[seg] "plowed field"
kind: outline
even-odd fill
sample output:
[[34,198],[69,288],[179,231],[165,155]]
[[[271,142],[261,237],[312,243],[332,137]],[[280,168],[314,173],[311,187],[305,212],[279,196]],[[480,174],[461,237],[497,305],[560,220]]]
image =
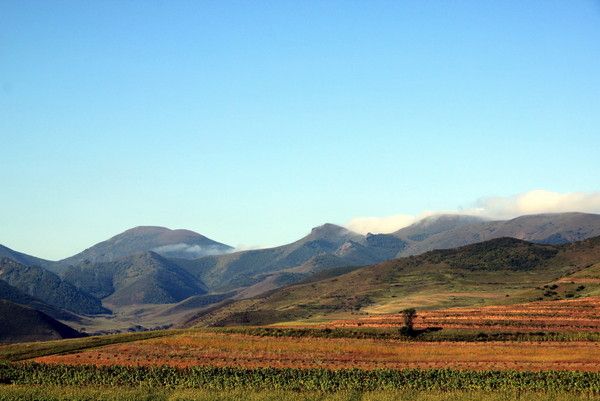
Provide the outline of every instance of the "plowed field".
[[141,366],[165,365],[177,367],[204,366],[319,368],[339,369],[344,368],[359,368],[364,369],[387,368],[397,369],[410,368],[445,368],[468,369],[569,370],[600,371],[600,343],[594,342],[488,342],[484,343],[466,342],[406,342],[394,340],[340,338],[323,338],[261,337],[242,334],[230,334],[210,332],[193,332],[174,336],[107,346],[71,354],[41,357],[34,360],[44,363]]

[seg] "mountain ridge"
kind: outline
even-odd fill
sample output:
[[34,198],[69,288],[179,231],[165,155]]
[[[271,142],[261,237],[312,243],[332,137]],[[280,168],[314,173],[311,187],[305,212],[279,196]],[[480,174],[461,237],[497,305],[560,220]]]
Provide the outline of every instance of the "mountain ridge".
[[95,263],[114,261],[127,256],[149,251],[154,251],[164,256],[184,258],[184,259],[213,254],[227,253],[233,250],[231,246],[223,244],[190,230],[182,229],[173,229],[157,226],[137,226],[96,244],[75,255],[58,261],[58,265],[73,265],[87,261]]
[[[190,317],[184,326],[203,325],[213,326],[232,325],[257,325],[299,321],[316,322],[358,315],[396,313],[408,307],[432,308],[510,303],[573,296],[579,291],[578,297],[600,293],[600,283],[595,277],[582,289],[579,282],[572,282],[567,278],[586,269],[600,268],[600,236],[578,242],[560,245],[537,244],[513,238],[503,237],[452,249],[431,251],[417,256],[410,256],[356,269],[350,272],[316,281],[311,280],[266,292],[251,298],[238,300],[209,308]],[[553,291],[547,290],[552,283],[558,283]]]

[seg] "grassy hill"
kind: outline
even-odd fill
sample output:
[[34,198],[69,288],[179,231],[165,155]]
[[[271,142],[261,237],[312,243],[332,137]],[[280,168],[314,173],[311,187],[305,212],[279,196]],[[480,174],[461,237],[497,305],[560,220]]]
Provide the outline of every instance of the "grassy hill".
[[[214,307],[189,319],[188,324],[208,325],[261,324],[301,320],[318,321],[349,316],[397,312],[408,307],[431,309],[446,307],[502,304],[547,299],[557,299],[574,291],[578,283],[564,282],[559,293],[548,292],[549,285],[562,278],[580,274],[591,268],[596,268],[600,258],[600,237],[573,244],[561,245],[542,245],[509,238],[496,239],[455,249],[432,251],[419,256],[406,257],[359,269],[346,274],[321,280],[293,285],[249,299],[241,300]],[[596,293],[599,283],[588,285],[578,296]]]

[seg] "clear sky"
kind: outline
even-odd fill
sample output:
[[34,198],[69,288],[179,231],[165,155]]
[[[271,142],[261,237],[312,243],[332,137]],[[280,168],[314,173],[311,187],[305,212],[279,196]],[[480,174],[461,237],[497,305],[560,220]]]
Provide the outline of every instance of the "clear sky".
[[191,229],[231,245],[273,245],[292,241],[323,222],[345,223],[359,216],[382,216],[469,207],[480,197],[513,195],[539,188],[560,193],[600,191],[600,1],[420,1],[216,1],[62,1],[0,0],[0,243],[20,251],[51,259],[63,258],[135,225],[156,225]]

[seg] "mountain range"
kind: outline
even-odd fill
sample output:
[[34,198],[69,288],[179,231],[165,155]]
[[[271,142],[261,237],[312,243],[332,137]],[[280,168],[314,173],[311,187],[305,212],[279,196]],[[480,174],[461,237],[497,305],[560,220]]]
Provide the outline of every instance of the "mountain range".
[[[270,248],[235,252],[233,248],[191,231],[148,226],[133,228],[61,261],[47,261],[0,246],[0,299],[38,311],[72,326],[102,331],[144,324],[152,326],[188,323],[224,324],[236,321],[261,321],[263,314],[269,322],[279,315],[272,310],[286,309],[286,316],[308,318],[319,314],[311,307],[298,314],[296,306],[287,303],[285,296],[306,301],[310,295],[296,289],[328,282],[326,289],[317,286],[310,304],[319,304],[324,311],[331,302],[322,297],[335,287],[337,292],[333,299],[346,301],[332,303],[341,311],[364,309],[386,310],[411,300],[409,290],[421,288],[420,283],[425,283],[429,295],[426,302],[444,297],[438,294],[448,292],[447,283],[467,282],[460,275],[473,276],[475,281],[493,278],[501,283],[507,266],[492,267],[481,277],[465,264],[447,273],[440,265],[429,263],[435,254],[449,260],[452,254],[441,250],[482,243],[490,249],[510,249],[510,254],[518,259],[522,249],[527,249],[526,256],[545,266],[540,251],[558,254],[571,243],[600,236],[600,215],[579,213],[561,213],[523,216],[506,221],[492,221],[473,216],[455,215],[431,216],[390,234],[358,234],[338,225],[326,224],[314,228],[304,237],[290,244]],[[369,271],[379,271],[389,264],[415,264],[415,257],[425,260],[408,278],[402,276],[393,286],[404,291],[390,291],[403,302],[383,297],[385,284],[362,275]],[[355,290],[358,283],[345,278],[355,275],[368,283],[374,282],[376,289],[362,295]],[[545,274],[550,278],[567,273],[563,268],[553,263]],[[474,246],[475,260],[488,257]],[[255,319],[243,313],[255,310]],[[383,275],[388,285],[392,275]],[[460,256],[461,264],[471,259]],[[268,308],[256,307],[267,302]],[[507,243],[506,236],[516,240]],[[456,262],[446,261],[446,267]]]
[[224,303],[218,307],[208,308],[188,317],[186,326],[261,325],[292,321],[319,322],[371,314],[396,313],[406,308],[437,309],[452,307],[494,305],[600,295],[600,236],[572,244],[554,245],[537,244],[512,238],[503,237],[452,249],[431,251],[421,255],[395,259],[328,277],[321,277],[249,298]]

